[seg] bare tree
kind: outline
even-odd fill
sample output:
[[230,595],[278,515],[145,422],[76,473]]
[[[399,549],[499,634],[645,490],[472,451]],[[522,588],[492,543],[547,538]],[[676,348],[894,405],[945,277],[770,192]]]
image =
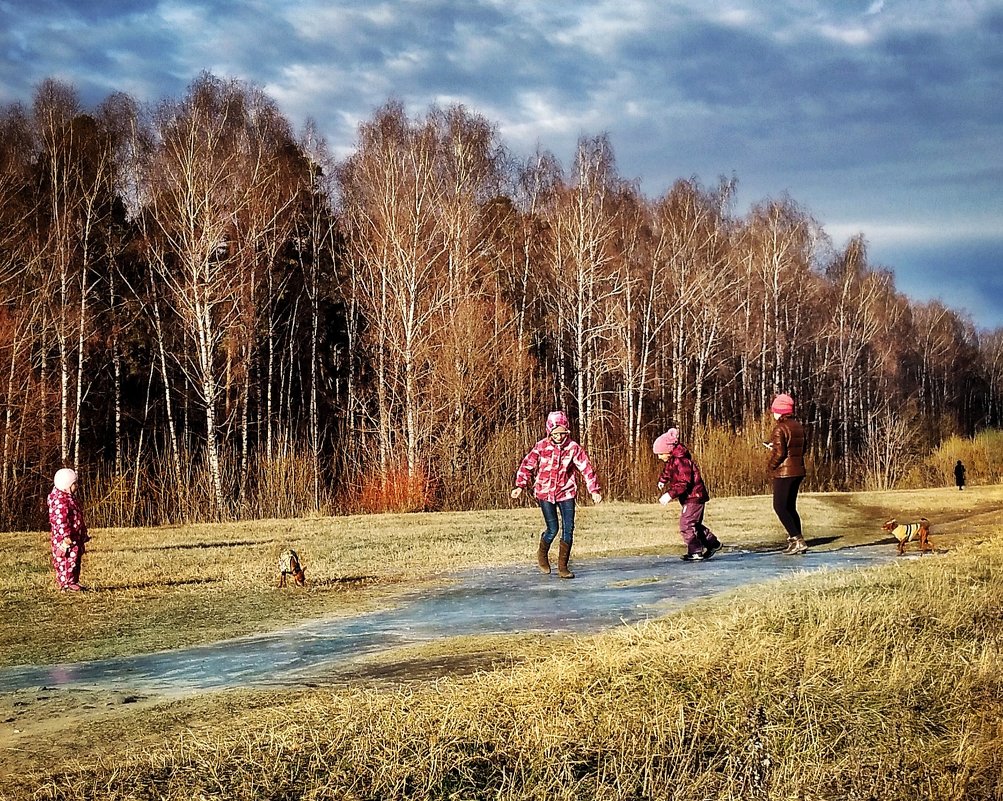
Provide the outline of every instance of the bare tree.
[[428,384],[432,335],[449,304],[447,259],[450,247],[438,222],[444,177],[439,167],[437,129],[430,121],[412,124],[399,104],[391,103],[380,110],[372,121],[361,126],[358,151],[340,168],[341,212],[346,238],[346,254],[356,272],[369,325],[368,347],[373,355],[377,395],[380,462],[384,474],[390,466],[396,431],[400,433],[409,476],[416,476],[421,461],[423,445],[433,433],[434,405],[439,402]]
[[163,103],[156,116],[158,143],[148,175],[150,212],[158,227],[164,255],[154,262],[158,279],[168,288],[170,305],[194,351],[179,363],[200,398],[205,420],[205,453],[217,515],[229,516],[233,509],[220,458],[221,438],[241,404],[228,403],[227,382],[233,385],[234,370],[247,370],[248,351],[249,305],[255,302],[253,285],[258,275],[248,253],[288,203],[285,193],[275,203],[251,210],[277,176],[266,135],[259,126],[263,119],[269,124],[275,115],[259,95],[237,82],[223,82],[206,73],[194,81],[183,101]]
[[553,265],[547,261],[547,254],[552,252],[552,229],[545,218],[545,206],[562,180],[560,167],[552,153],[538,152],[516,168],[509,197],[493,199],[486,213],[494,218],[490,258],[494,264],[502,300],[513,315],[510,336],[514,337],[516,348],[515,374],[527,377],[512,388],[515,406],[513,414],[520,442],[528,441],[539,422],[531,415],[536,382],[527,379],[537,366],[536,354],[546,350],[542,343],[555,337],[555,331],[544,325],[546,304],[553,285]]
[[612,148],[607,136],[579,139],[575,162],[573,183],[558,189],[547,210],[547,219],[553,230],[551,261],[553,266],[554,291],[550,296],[560,342],[564,343],[569,373],[565,383],[580,417],[581,440],[586,447],[604,413],[603,379],[613,368],[610,346],[614,333],[614,318],[611,312],[613,297],[622,291],[618,255],[615,250],[617,201],[624,187],[616,172]]
[[793,376],[790,371],[793,349],[806,338],[803,328],[808,321],[799,314],[801,296],[813,282],[811,270],[813,265],[816,223],[790,200],[762,203],[754,208],[742,229],[741,258],[744,263],[744,273],[755,298],[759,299],[758,319],[759,327],[755,351],[758,356],[758,378],[755,392],[757,408],[766,408],[772,392],[793,388]]
[[907,405],[896,407],[893,399],[886,397],[882,403],[868,414],[865,429],[863,453],[865,468],[865,486],[869,489],[881,490],[894,489],[910,465],[915,464],[914,458],[918,433],[915,410]]
[[498,367],[513,350],[502,342],[512,333],[495,325],[507,316],[495,303],[496,274],[492,270],[492,243],[498,241],[494,227],[501,221],[487,209],[501,190],[504,178],[505,155],[493,127],[482,117],[470,114],[460,105],[441,111],[435,109],[429,114],[438,131],[441,172],[444,177],[437,213],[446,249],[446,300],[439,328],[441,345],[435,350],[434,369],[440,378],[439,385],[448,398],[447,417],[440,427],[445,478],[453,484],[471,469],[472,445],[483,442],[487,430],[496,422],[486,408],[502,377]]
[[[305,292],[309,302],[309,365],[307,438],[313,469],[313,502],[315,512],[321,508],[322,482],[321,452],[322,441],[320,402],[321,369],[320,350],[322,342],[321,321],[321,305],[327,276],[339,276],[334,266],[337,259],[337,228],[333,205],[335,197],[334,164],[323,138],[319,136],[313,123],[309,123],[300,142],[300,149],[307,161],[306,168],[301,174],[301,200],[295,222],[294,236],[297,245],[295,249]],[[359,318],[352,307],[358,294],[351,289],[339,292],[348,308],[345,316],[348,351],[352,351],[358,335],[357,327]],[[350,360],[345,372],[347,384],[347,413],[346,440],[354,434],[354,418],[357,408],[354,374]]]

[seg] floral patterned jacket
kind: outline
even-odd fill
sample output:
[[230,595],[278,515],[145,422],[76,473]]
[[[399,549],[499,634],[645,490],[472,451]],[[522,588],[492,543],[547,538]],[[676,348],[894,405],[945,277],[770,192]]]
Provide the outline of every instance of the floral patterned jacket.
[[77,501],[72,494],[54,487],[48,496],[47,501],[51,531],[51,544],[53,553],[64,553],[69,551],[71,547],[76,546],[83,550],[83,544],[89,539],[81,508]]
[[524,458],[516,473],[515,486],[525,489],[529,486],[533,471],[537,471],[532,493],[539,500],[555,503],[577,497],[577,481],[575,470],[579,471],[590,493],[600,493],[600,485],[585,449],[577,442],[568,440],[558,445],[548,437],[537,442]]

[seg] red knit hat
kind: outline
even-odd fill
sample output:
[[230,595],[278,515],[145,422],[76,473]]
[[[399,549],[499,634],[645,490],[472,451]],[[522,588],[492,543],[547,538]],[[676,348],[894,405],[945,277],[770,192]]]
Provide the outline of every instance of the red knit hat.
[[780,394],[775,397],[771,406],[771,412],[782,415],[787,414],[793,414],[795,406],[793,398],[787,394]]

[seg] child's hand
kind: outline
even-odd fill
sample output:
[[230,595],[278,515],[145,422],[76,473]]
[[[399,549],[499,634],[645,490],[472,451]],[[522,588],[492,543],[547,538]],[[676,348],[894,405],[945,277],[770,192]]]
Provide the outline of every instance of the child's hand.
[[669,493],[665,493],[659,497],[659,503],[663,505],[668,505],[671,500]]
[[510,497],[513,499],[517,499],[521,496],[522,489],[518,487],[511,490]]
[[657,489],[660,490],[664,489],[664,482],[658,482],[657,485]]
[[591,497],[592,501],[596,504],[600,504],[602,501],[602,495],[597,492],[592,492]]
[[73,544],[72,541],[69,537],[65,537],[60,543],[59,547],[64,555],[70,552]]

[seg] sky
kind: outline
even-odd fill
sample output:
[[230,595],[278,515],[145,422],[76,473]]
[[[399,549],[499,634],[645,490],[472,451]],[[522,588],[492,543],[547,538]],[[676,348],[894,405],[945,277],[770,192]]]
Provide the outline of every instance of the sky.
[[919,303],[937,298],[984,329],[1003,327],[1003,0],[385,0],[0,0],[0,104],[29,103],[39,82],[52,77],[75,86],[84,104],[95,105],[117,91],[151,104],[181,96],[201,71],[261,86],[298,130],[313,119],[336,156],[353,152],[358,126],[390,99],[399,100],[414,117],[458,102],[495,124],[502,142],[519,157],[543,148],[569,166],[579,137],[608,134],[621,178],[636,180],[647,198],[659,198],[681,177],[712,186],[722,177],[737,179],[736,214],[764,200],[788,196],[820,222],[838,249],[858,233],[867,240],[870,265],[893,270],[897,289]]

